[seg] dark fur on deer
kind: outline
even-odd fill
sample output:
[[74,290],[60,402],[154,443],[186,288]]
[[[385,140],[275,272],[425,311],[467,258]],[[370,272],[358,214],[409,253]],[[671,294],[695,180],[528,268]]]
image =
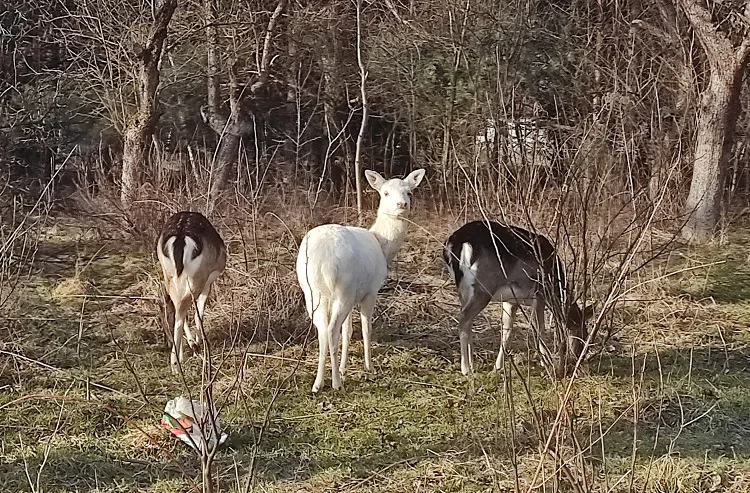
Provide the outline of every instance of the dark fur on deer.
[[543,363],[552,365],[551,356],[541,336],[545,331],[544,310],[548,305],[559,328],[565,331],[565,337],[560,337],[558,365],[554,365],[556,375],[560,377],[565,375],[581,354],[587,335],[585,320],[591,313],[590,307],[582,310],[572,298],[572,293],[567,283],[563,264],[550,241],[545,237],[514,226],[503,225],[492,221],[472,221],[457,229],[447,240],[443,249],[443,258],[457,286],[461,307],[459,322],[462,373],[467,374],[473,372],[472,351],[472,326],[474,318],[493,300],[503,302],[503,330],[500,349],[495,366],[497,370],[502,370],[507,341],[510,337],[516,312],[520,305],[531,305],[530,323],[536,331]]

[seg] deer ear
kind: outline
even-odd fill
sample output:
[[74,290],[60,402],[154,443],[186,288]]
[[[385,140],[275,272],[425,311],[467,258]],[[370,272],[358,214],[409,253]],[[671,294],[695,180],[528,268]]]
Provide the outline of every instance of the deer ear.
[[418,186],[421,182],[424,177],[425,173],[425,169],[418,169],[409,174],[405,180],[412,190]]
[[378,173],[374,171],[370,170],[365,170],[365,175],[371,187],[376,190],[379,191],[382,186],[386,180]]

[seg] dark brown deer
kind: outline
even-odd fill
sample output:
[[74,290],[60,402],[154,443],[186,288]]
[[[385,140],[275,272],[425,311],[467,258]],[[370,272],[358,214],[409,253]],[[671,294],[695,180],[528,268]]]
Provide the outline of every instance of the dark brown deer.
[[447,240],[443,249],[443,258],[457,286],[461,307],[459,318],[459,333],[461,348],[461,368],[463,375],[473,372],[472,351],[472,324],[476,316],[493,300],[503,302],[503,325],[501,345],[495,366],[496,370],[502,370],[507,342],[510,336],[518,306],[523,304],[531,307],[530,323],[536,332],[543,364],[552,364],[551,355],[541,337],[545,329],[544,309],[549,306],[558,325],[566,331],[566,336],[560,338],[558,366],[554,370],[558,377],[564,376],[581,354],[587,335],[585,320],[592,314],[591,306],[583,310],[571,298],[571,290],[567,284],[563,265],[550,241],[545,237],[518,227],[504,225],[491,221],[473,221],[456,230]]

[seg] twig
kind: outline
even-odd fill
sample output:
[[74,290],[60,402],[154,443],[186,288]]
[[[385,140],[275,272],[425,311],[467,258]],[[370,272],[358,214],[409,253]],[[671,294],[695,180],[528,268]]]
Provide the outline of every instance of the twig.
[[[141,404],[147,404],[132,396],[108,386],[95,382],[89,380],[89,379],[78,377],[61,369],[38,360],[13,352],[4,350],[0,350],[0,354],[2,354],[28,362],[49,370],[61,373],[69,378],[73,380],[78,381],[99,389],[110,392],[130,400],[132,400]],[[0,406],[0,410],[6,407],[14,401]]]
[[136,300],[159,301],[159,298],[152,296],[137,296],[115,295],[97,295],[85,294],[81,295],[71,294],[60,294],[55,297],[64,298],[83,298],[106,299],[117,299]]

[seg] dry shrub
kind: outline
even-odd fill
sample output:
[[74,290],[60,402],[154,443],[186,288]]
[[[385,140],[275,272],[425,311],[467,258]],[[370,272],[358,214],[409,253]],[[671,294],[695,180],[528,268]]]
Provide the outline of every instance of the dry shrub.
[[[558,181],[548,178],[536,182],[489,184],[471,173],[471,167],[453,172],[464,177],[452,198],[431,197],[429,183],[415,194],[414,224],[390,276],[405,282],[388,282],[378,304],[388,323],[412,320],[416,312],[438,320],[456,311],[454,290],[443,290],[447,280],[440,257],[441,245],[451,232],[468,220],[486,218],[524,227],[547,235],[557,246],[580,298],[587,300],[605,300],[613,289],[630,288],[629,273],[674,247],[674,230],[656,222],[670,219],[641,191],[622,191],[622,186],[608,178],[623,165],[600,149],[575,161],[576,168]],[[299,241],[309,229],[323,223],[358,224],[354,208],[338,206],[309,190],[287,186],[266,184],[263,190],[228,191],[209,216],[225,239],[229,253],[229,266],[217,285],[209,317],[213,340],[234,341],[258,340],[279,345],[306,337],[310,328],[293,268]],[[79,202],[104,229],[141,249],[152,250],[165,217],[180,210],[205,211],[205,197],[186,186],[176,194],[156,186],[144,185],[140,199],[127,211],[119,206],[119,191],[112,187],[101,187],[97,196],[80,190]],[[378,195],[366,187],[363,222],[367,226],[374,218]],[[598,321],[612,328],[612,318],[600,317]],[[601,310],[611,313],[616,302],[612,302]]]
[[78,276],[65,279],[59,282],[52,290],[52,298],[64,303],[70,301],[71,299],[84,296],[90,292],[90,287],[89,283]]
[[[214,289],[206,315],[207,337],[213,347],[230,346],[236,348],[243,347],[252,340],[282,345],[292,340],[298,342],[307,332],[308,324],[304,322],[304,311],[294,271],[297,244],[301,236],[299,229],[292,229],[275,214],[260,212],[256,209],[243,209],[225,207],[214,212],[213,221],[224,240],[228,250],[228,264],[225,272],[214,285]],[[159,300],[162,296],[159,287],[154,283],[152,292]]]
[[147,184],[143,185],[140,190],[139,198],[132,206],[125,208],[121,205],[119,188],[103,179],[98,181],[95,190],[90,187],[78,187],[65,204],[64,212],[73,216],[86,217],[88,223],[100,230],[101,236],[121,240],[127,240],[128,245],[137,249],[146,249],[153,248],[164,223],[171,214],[183,210],[203,210],[204,202],[199,199],[193,199]]

